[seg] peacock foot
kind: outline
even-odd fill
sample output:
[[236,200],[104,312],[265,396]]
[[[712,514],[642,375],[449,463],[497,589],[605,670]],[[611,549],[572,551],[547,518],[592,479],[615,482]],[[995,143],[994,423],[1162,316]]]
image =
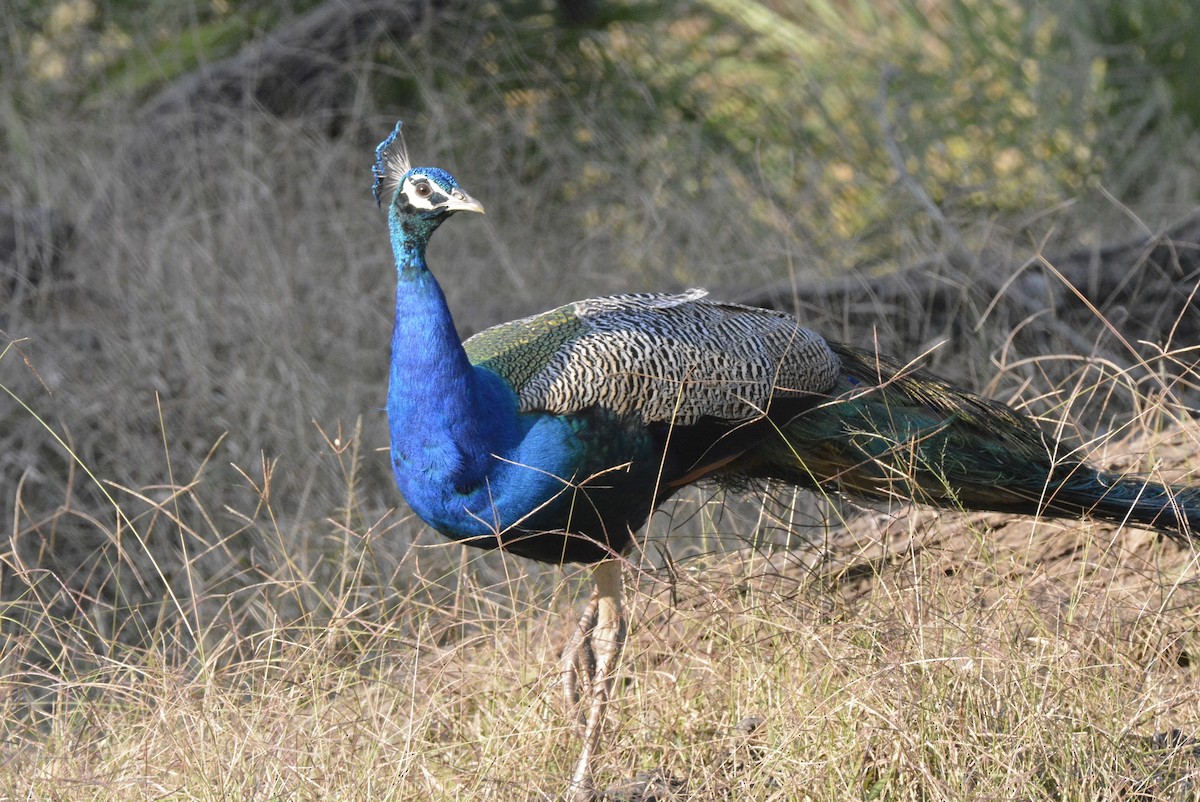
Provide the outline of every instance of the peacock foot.
[[566,795],[568,802],[590,802],[594,797],[591,775],[591,760],[598,748],[603,722],[615,675],[616,665],[624,645],[627,629],[623,611],[623,587],[620,561],[615,559],[599,563],[594,570],[596,588],[562,653],[560,660],[562,688],[568,707],[576,718],[576,727],[583,741],[583,747]]

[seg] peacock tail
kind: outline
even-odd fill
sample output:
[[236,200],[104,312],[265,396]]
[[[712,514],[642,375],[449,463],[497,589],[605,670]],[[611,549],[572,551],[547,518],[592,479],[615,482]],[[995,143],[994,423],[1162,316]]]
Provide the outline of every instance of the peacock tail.
[[838,384],[827,402],[815,405],[781,426],[780,436],[742,470],[755,476],[780,480],[808,488],[877,500],[900,499],[941,507],[1070,518],[1090,517],[1117,523],[1142,525],[1184,540],[1200,530],[1200,487],[1163,485],[1143,478],[1096,470],[1049,438],[1032,418],[998,402],[959,389],[924,370],[904,366],[892,359],[845,345],[829,343],[842,365]]

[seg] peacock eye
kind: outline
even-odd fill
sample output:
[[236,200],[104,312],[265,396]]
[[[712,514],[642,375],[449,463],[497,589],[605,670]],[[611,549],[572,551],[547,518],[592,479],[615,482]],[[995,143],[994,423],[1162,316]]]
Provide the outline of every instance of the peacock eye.
[[422,181],[415,183],[414,190],[418,197],[425,198],[429,197],[432,193],[432,187],[427,181]]

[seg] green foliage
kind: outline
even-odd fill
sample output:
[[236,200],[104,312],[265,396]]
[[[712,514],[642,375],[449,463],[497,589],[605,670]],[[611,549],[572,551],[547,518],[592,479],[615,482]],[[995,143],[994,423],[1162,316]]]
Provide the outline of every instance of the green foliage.
[[[907,0],[887,4],[814,2],[786,5],[710,0],[697,3],[612,3],[605,6],[629,10],[629,20],[614,14],[604,25],[583,30],[561,27],[549,4],[486,5],[472,26],[441,29],[403,54],[402,73],[451,49],[463,59],[427,73],[442,116],[447,96],[456,96],[496,134],[511,138],[523,181],[535,182],[569,158],[580,162],[561,182],[561,200],[574,206],[583,230],[653,244],[661,218],[648,221],[642,201],[630,202],[628,183],[660,190],[650,203],[660,211],[729,192],[752,242],[803,241],[830,273],[858,264],[893,261],[911,247],[913,234],[938,239],[916,200],[897,188],[901,170],[911,176],[977,248],[996,222],[1012,224],[1112,183],[1115,169],[1126,187],[1131,164],[1145,149],[1162,143],[1144,136],[1114,138],[1109,120],[1115,92],[1105,58],[1079,31],[1078,9],[1051,10],[1035,3],[964,0],[938,7]],[[652,251],[622,270],[639,274],[647,261],[670,262],[671,254]],[[1159,130],[1176,122],[1169,107],[1156,107],[1151,114]],[[1137,177],[1158,186],[1173,179],[1158,167]],[[980,219],[993,224],[972,233]]]
[[[1149,154],[1171,148],[1191,166],[1196,157],[1179,147],[1200,116],[1200,92],[1193,78],[1200,70],[1200,14],[1182,0],[1074,4],[1052,9],[1031,0],[965,0],[933,5],[912,0],[842,4],[816,0],[792,4],[723,0],[599,2],[584,25],[565,25],[552,0],[481,3],[398,49],[383,45],[371,90],[385,107],[424,106],[439,117],[453,101],[496,135],[506,136],[522,180],[535,183],[569,159],[576,167],[559,180],[562,201],[574,205],[576,224],[589,234],[652,242],[657,236],[643,205],[625,190],[630,179],[659,189],[650,206],[662,211],[716,193],[734,195],[751,242],[803,240],[830,272],[865,263],[891,262],[921,239],[941,237],[897,180],[907,172],[978,247],[984,242],[970,230],[981,218],[1003,223],[1072,201],[1094,188],[1195,194],[1193,186],[1162,190],[1166,170]],[[48,5],[18,4],[11,28],[34,86],[68,97],[110,102],[114,92],[144,96],[203,62],[220,59],[316,1],[222,0],[201,4],[64,0]],[[644,259],[620,267],[634,274],[645,270]],[[688,283],[686,263],[668,271]],[[674,262],[666,251],[651,251],[656,261]]]
[[200,65],[230,56],[289,13],[297,13],[317,4],[320,0],[236,0],[212,0],[203,3],[144,0],[56,0],[48,3],[18,2],[11,11],[9,30],[15,64],[29,80],[22,82],[21,90],[33,102],[112,102],[115,96],[140,96],[162,87]]
[[1186,0],[1141,0],[1127,1],[1079,2],[1076,13],[1085,33],[1101,48],[1106,64],[1107,85],[1113,91],[1112,110],[1118,112],[1129,106],[1135,106],[1161,83],[1167,90],[1171,109],[1189,120],[1193,127],[1200,126],[1200,86],[1196,79],[1200,72],[1200,9]]
[[1070,8],[1069,18],[1078,30],[1069,38],[1072,45],[1090,55],[1101,91],[1100,145],[1106,157],[1105,185],[1120,196],[1153,194],[1161,189],[1162,174],[1183,157],[1191,167],[1195,161],[1190,156],[1200,124],[1200,44],[1200,10],[1186,0],[1138,0],[1134,2],[1077,0]]
[[140,94],[174,80],[208,61],[233,55],[241,45],[251,40],[256,29],[265,21],[263,15],[245,16],[239,13],[217,17],[186,29],[182,36],[165,36],[149,48],[129,49],[105,73],[105,81],[118,87],[120,91]]

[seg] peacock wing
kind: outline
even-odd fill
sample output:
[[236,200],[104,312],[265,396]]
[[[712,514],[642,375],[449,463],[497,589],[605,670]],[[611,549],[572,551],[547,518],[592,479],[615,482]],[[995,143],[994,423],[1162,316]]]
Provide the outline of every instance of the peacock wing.
[[702,289],[678,294],[627,294],[584,300],[483,331],[463,343],[472,363],[501,375],[516,391],[521,410],[568,414],[590,408],[601,408],[648,423],[664,421],[686,426],[706,417],[732,421],[751,420],[765,413],[774,399],[821,395],[834,387],[841,363],[820,335],[799,325],[791,316],[767,310],[707,300]]

